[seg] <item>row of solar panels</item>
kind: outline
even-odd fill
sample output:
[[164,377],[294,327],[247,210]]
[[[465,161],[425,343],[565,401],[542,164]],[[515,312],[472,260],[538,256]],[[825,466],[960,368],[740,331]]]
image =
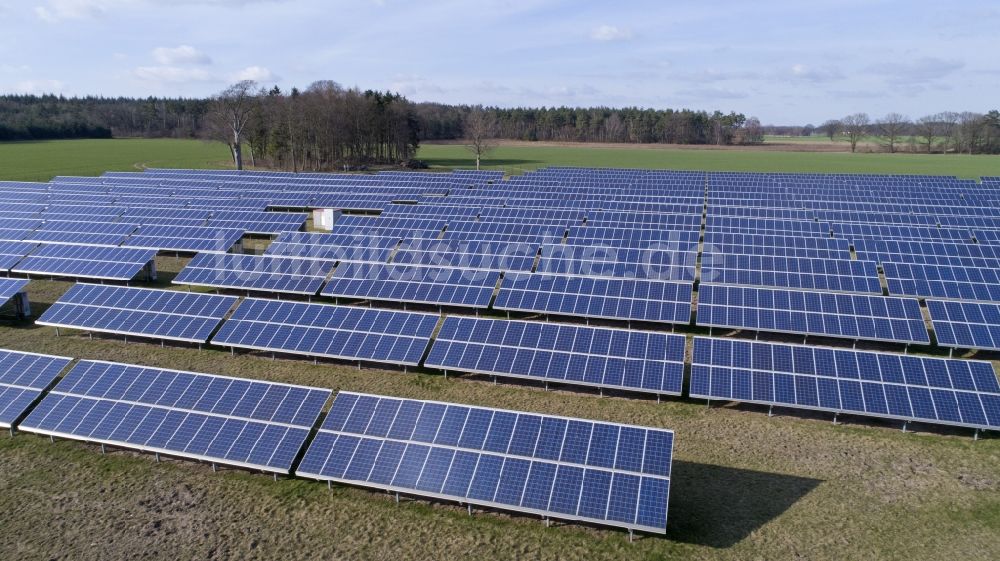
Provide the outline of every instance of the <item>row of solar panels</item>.
[[[540,515],[660,533],[665,532],[674,434],[667,430],[446,403],[340,392],[314,438],[308,440],[332,391],[325,389],[81,359],[55,384],[72,359],[0,350],[0,426],[26,432],[269,472],[356,485]],[[294,462],[305,449],[300,464]]]
[[[43,314],[38,324],[111,333],[205,343],[222,323],[211,343],[225,347],[347,360],[367,361],[509,377],[520,377],[548,382],[681,396],[684,376],[685,340],[683,335],[614,328],[453,316],[444,319],[432,314],[246,298],[231,313],[236,297],[78,284]],[[874,339],[917,340],[917,330],[923,330],[922,320],[906,307],[875,310],[872,302],[846,295],[830,300],[822,298],[807,301],[818,310],[803,317],[807,323],[818,317],[822,328],[828,328],[827,317],[833,315],[839,327],[869,325]],[[953,333],[970,324],[972,312],[1000,319],[1000,306],[972,308],[958,304],[941,308],[949,316],[939,324]],[[729,308],[743,314],[756,309],[759,319],[767,309],[780,318],[788,304],[775,295],[739,294],[739,298],[754,298]],[[862,327],[856,338],[866,338]],[[889,335],[881,336],[879,329],[885,329]]]

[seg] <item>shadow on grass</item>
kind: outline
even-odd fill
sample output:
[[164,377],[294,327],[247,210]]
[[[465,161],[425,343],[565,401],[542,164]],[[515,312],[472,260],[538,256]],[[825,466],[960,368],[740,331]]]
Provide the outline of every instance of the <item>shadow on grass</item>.
[[[475,167],[475,160],[472,156],[468,158],[422,158],[422,160],[432,167],[444,167],[448,168],[471,167]],[[487,168],[502,166],[511,166],[513,167],[526,165],[537,166],[544,164],[542,160],[518,159],[484,159],[481,164]]]
[[680,461],[674,461],[671,480],[670,513],[667,537],[681,542],[718,548],[727,548],[733,546],[770,521],[778,517],[822,482],[816,479]]

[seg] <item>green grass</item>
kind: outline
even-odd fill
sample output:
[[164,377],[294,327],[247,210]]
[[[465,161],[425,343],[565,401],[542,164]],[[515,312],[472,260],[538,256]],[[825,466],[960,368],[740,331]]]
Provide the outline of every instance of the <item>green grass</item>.
[[53,176],[64,175],[96,176],[106,171],[137,171],[144,167],[205,168],[231,167],[228,150],[222,143],[175,139],[116,139],[112,140],[72,140],[0,143],[0,179],[22,181],[49,181]]
[[[723,171],[810,173],[858,173],[951,175],[974,179],[984,176],[1000,175],[1000,157],[985,155],[947,155],[820,152],[798,152],[748,149],[734,150],[617,147],[559,146],[546,145],[532,146],[499,146],[483,163],[488,169],[502,169],[512,173],[554,165],[570,166]],[[423,145],[417,155],[431,166],[441,168],[474,167],[475,161],[467,149],[459,145]]]

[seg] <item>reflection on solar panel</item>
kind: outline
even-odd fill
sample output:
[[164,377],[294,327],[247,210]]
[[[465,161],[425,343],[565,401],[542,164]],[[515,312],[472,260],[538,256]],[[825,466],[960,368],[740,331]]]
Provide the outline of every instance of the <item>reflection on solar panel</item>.
[[282,234],[268,246],[264,253],[266,255],[305,258],[334,261],[382,262],[387,262],[393,250],[401,240],[396,237],[379,237],[297,232],[287,232]]
[[172,283],[223,288],[311,295],[315,295],[319,290],[334,267],[334,262],[292,258],[233,254],[222,254],[202,253],[195,256],[173,281]]
[[15,267],[17,263],[33,250],[38,245],[30,242],[4,242],[0,241],[0,271],[6,272]]
[[479,407],[340,392],[316,439],[309,446],[296,475],[533,514],[548,517],[661,533],[665,533],[673,446],[673,431]]
[[351,360],[360,360],[417,366],[428,344],[440,316],[431,314],[288,302],[249,298],[241,302],[229,320],[225,322],[211,342],[221,346]]
[[1000,428],[1000,388],[993,367],[989,362],[943,359],[864,351],[840,350],[829,348],[695,337],[690,396],[697,398],[732,400],[924,422],[982,428]]
[[199,252],[226,252],[243,237],[244,230],[238,229],[204,227],[152,225],[150,226],[140,226],[136,232],[123,242],[122,246],[155,249],[161,251]]
[[339,266],[321,294],[327,296],[433,304],[447,304],[483,308],[488,307],[500,275],[497,271],[397,265],[346,263]]
[[1000,350],[1000,304],[928,300],[927,305],[932,320],[932,324],[939,344],[944,346],[990,350]]
[[740,328],[757,330],[912,343],[929,343],[929,338],[917,300],[863,295],[736,287],[702,284],[699,290],[696,324],[706,326]]
[[665,248],[654,247],[641,249],[591,246],[559,245],[544,245],[537,271],[543,273],[681,281],[694,281],[697,258],[697,251],[679,250],[669,245]]
[[51,383],[72,359],[63,357],[0,350],[0,428],[11,428]]
[[691,315],[692,284],[644,280],[553,275],[522,273],[507,273],[504,278],[494,308],[500,310],[540,312],[587,317],[675,323],[689,323]]
[[418,239],[404,241],[393,258],[393,264],[403,264],[456,267],[470,269],[481,269],[503,271],[521,271],[526,272],[532,269],[538,250],[538,244],[527,243]]
[[848,292],[864,292],[881,294],[881,287],[875,262],[869,261],[820,259],[795,257],[777,257],[762,255],[719,254],[706,251],[702,255],[701,281],[728,285],[763,286]]
[[330,390],[98,361],[80,361],[39,404],[19,427],[24,431],[168,455],[277,473],[289,473],[292,464],[330,395]]
[[450,316],[446,318],[424,366],[446,370],[533,379],[542,381],[663,394],[681,395],[685,336],[633,330],[588,327],[574,325]]
[[36,323],[40,325],[78,329],[107,333],[151,337],[184,342],[205,343],[228,311],[239,298],[235,297],[162,290],[83,284],[76,284],[43,314]]
[[892,263],[886,262],[883,266],[890,294],[978,301],[1000,301],[1000,274],[996,269],[937,265]]
[[151,268],[156,252],[152,250],[127,248],[63,245],[43,245],[12,269],[16,273],[50,275],[49,276],[130,281],[146,268],[150,276],[155,279],[155,271]]
[[107,246],[118,246],[136,229],[136,225],[123,223],[87,222],[81,222],[78,215],[72,215],[73,221],[52,221],[44,223],[36,230],[25,236],[24,241],[30,241],[57,244],[100,245]]
[[21,279],[0,278],[0,306],[5,305],[9,300],[22,291],[29,284],[29,280]]

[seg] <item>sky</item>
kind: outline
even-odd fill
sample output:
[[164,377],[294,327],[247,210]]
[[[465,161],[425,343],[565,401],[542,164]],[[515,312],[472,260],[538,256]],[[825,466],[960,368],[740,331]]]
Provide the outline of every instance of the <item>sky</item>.
[[208,96],[243,78],[269,86],[304,88],[316,80],[333,80],[345,86],[396,91],[415,101],[511,106],[629,106],[737,111],[767,124],[816,124],[858,111],[876,118],[894,111],[916,118],[945,110],[985,112],[1000,105],[1000,2],[973,0],[699,0],[421,0],[3,0],[0,4],[0,93],[51,93],[114,96]]

